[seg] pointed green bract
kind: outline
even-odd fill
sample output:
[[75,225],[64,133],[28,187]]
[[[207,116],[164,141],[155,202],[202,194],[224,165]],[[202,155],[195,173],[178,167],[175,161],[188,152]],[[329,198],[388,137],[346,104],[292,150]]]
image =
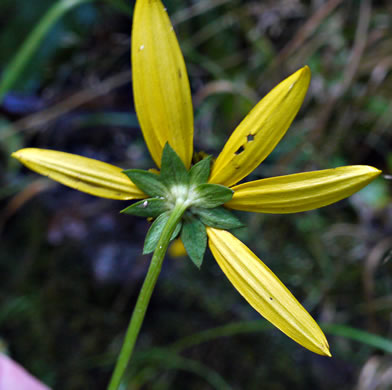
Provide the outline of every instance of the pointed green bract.
[[143,254],[147,254],[152,253],[155,249],[157,245],[159,239],[166,223],[169,218],[170,214],[169,212],[165,212],[160,215],[152,224],[146,235],[143,250]]
[[131,169],[123,171],[136,185],[140,189],[147,194],[152,197],[162,197],[167,194],[167,190],[166,186],[162,182],[160,176],[154,173],[148,171],[137,169]]
[[[153,252],[156,248],[161,235],[164,228],[170,216],[170,211],[161,214],[153,223],[147,233],[144,244],[143,254],[148,254]],[[177,237],[181,229],[181,223],[178,223],[171,237],[170,242]]]
[[210,209],[198,208],[192,208],[192,212],[198,216],[200,220],[204,225],[209,226],[215,228],[229,230],[239,228],[244,226],[242,222],[228,210],[221,206],[214,208]]
[[181,239],[188,254],[193,263],[200,269],[202,263],[207,244],[207,235],[205,226],[196,218],[187,218],[183,223],[181,234]]
[[182,161],[167,142],[162,152],[161,170],[159,175],[147,171],[137,170],[128,170],[124,172],[128,175],[135,184],[146,193],[153,197],[136,203],[123,210],[123,213],[144,217],[156,217],[147,234],[144,245],[143,253],[148,254],[155,250],[158,242],[171,211],[176,204],[182,203],[193,212],[188,212],[185,220],[177,225],[171,239],[175,238],[181,231],[181,237],[188,254],[191,259],[198,268],[201,266],[207,243],[207,238],[205,225],[214,227],[231,229],[242,226],[241,222],[228,211],[219,206],[232,199],[233,191],[225,186],[207,183],[210,172],[211,160],[210,156],[198,162],[188,172]]
[[193,166],[191,168],[189,172],[190,184],[198,186],[196,185],[202,184],[207,182],[210,174],[211,160],[211,156],[209,156],[204,159],[200,161]]
[[167,142],[162,152],[161,171],[160,176],[163,182],[169,187],[177,185],[189,185],[189,179],[188,172],[184,164],[180,158]]
[[207,208],[213,208],[221,205],[231,200],[234,192],[230,189],[224,186],[216,184],[209,184],[201,184],[194,189],[194,192],[197,193],[197,200],[194,201],[194,205],[198,207]]
[[176,239],[179,235],[182,230],[183,223],[181,220],[176,226],[175,230],[174,230],[172,235],[170,239],[170,241],[172,241]]
[[126,208],[120,211],[122,213],[142,217],[148,218],[150,217],[155,218],[168,210],[167,202],[161,198],[150,198],[137,202]]
[[[195,212],[193,218],[203,218],[211,226],[221,228],[233,228],[241,226],[240,222],[226,210],[221,210],[208,212],[201,209],[211,210],[231,200],[233,195],[233,190],[221,185],[207,183],[210,171],[211,161],[211,155],[196,163],[188,172],[182,161],[167,142],[162,153],[161,170],[159,175],[151,172],[136,169],[124,171],[137,186],[152,197],[136,203],[123,210],[123,213],[144,217],[156,218],[148,234],[145,244],[145,254],[154,250],[158,236],[167,214],[178,203],[183,203],[188,208],[201,210],[199,213]],[[197,263],[201,259],[196,255],[191,255],[192,259]],[[199,223],[203,225],[204,221]]]

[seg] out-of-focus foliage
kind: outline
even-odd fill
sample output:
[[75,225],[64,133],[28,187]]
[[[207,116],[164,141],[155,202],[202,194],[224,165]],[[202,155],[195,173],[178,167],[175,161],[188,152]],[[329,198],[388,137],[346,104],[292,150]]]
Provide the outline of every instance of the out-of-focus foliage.
[[[105,388],[150,257],[141,255],[144,236],[148,228],[146,221],[117,213],[127,204],[94,198],[50,182],[26,170],[9,158],[9,153],[21,147],[42,147],[77,153],[129,168],[149,168],[153,165],[142,139],[133,107],[129,54],[132,8],[120,0],[89,2],[68,12],[50,31],[0,107],[0,334],[3,350],[55,389]],[[237,214],[248,225],[236,234],[269,265],[319,322],[324,323],[334,359],[316,357],[270,327],[239,296],[209,256],[199,272],[187,258],[167,258],[149,309],[129,375],[129,389],[332,389],[391,389],[391,355],[367,334],[377,334],[386,340],[391,337],[392,280],[391,273],[392,228],[391,179],[381,178],[348,200],[316,211],[289,215]],[[304,64],[309,64],[313,75],[310,89],[300,113],[278,148],[251,176],[257,178],[349,164],[371,164],[391,176],[392,166],[392,6],[389,0],[255,1],[225,0],[169,0],[164,2],[173,20],[190,75],[196,115],[196,149],[217,155],[232,130],[251,108],[274,85]],[[4,70],[53,1],[1,0],[0,7],[0,71]],[[199,332],[230,324],[204,335]]]

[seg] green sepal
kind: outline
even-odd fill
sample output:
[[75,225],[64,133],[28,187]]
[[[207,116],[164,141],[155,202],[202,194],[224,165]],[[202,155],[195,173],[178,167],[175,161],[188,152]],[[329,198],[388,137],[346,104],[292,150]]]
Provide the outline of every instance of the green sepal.
[[201,267],[202,263],[207,244],[207,235],[205,226],[196,218],[186,218],[183,223],[181,234],[181,239],[188,254],[193,263],[199,268]]
[[196,186],[203,183],[206,183],[208,179],[210,174],[211,160],[211,156],[209,156],[192,166],[189,172],[190,181],[190,185],[194,185]]
[[222,185],[216,184],[199,184],[193,191],[198,194],[197,201],[193,202],[196,207],[209,208],[214,208],[223,204],[231,200],[234,192],[230,189]]
[[244,226],[242,222],[228,210],[221,206],[213,209],[193,208],[190,210],[197,216],[203,224],[215,228],[229,230],[242,227]]
[[162,182],[160,175],[148,171],[137,169],[130,169],[128,170],[122,171],[131,179],[134,184],[147,194],[152,197],[161,197],[165,196],[167,192],[167,188]]
[[[161,235],[164,228],[170,216],[170,211],[167,211],[158,216],[152,224],[150,228],[147,233],[144,244],[143,254],[148,254],[153,252],[156,248]],[[182,222],[177,224],[177,225],[169,241],[171,241],[177,237],[181,229]]]
[[167,142],[163,150],[162,154],[161,167],[161,172],[160,176],[162,180],[167,186],[169,188],[175,185],[189,185],[189,177],[188,172],[184,164],[180,158]]
[[166,200],[159,198],[149,198],[137,202],[119,212],[123,213],[141,217],[146,217],[146,218],[150,217],[155,218],[161,214],[168,210],[168,208]]

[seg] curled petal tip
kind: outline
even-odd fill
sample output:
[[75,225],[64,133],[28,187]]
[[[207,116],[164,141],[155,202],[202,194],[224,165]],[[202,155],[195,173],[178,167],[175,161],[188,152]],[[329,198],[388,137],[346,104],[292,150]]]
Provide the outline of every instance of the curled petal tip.
[[359,165],[357,166],[353,166],[358,168],[364,177],[368,177],[369,178],[369,182],[373,180],[379,176],[382,172],[381,170],[372,166],[363,165]]
[[322,356],[331,357],[332,357],[332,354],[331,354],[329,345],[327,339],[324,337],[320,342],[319,347],[317,353]]
[[302,84],[302,88],[306,91],[308,88],[310,83],[311,77],[311,72],[310,67],[306,65],[295,72],[290,78],[291,78],[293,82],[289,87],[289,89],[293,88],[294,84],[298,82],[300,80]]
[[332,357],[332,354],[330,353],[329,346],[328,349],[326,348],[323,350],[325,355],[325,356],[330,357]]
[[11,156],[12,157],[19,160],[20,158],[20,152],[24,149],[20,149],[22,150],[19,150],[15,152],[12,153]]
[[304,67],[299,70],[305,75],[309,77],[311,76],[311,71],[308,65],[305,65]]

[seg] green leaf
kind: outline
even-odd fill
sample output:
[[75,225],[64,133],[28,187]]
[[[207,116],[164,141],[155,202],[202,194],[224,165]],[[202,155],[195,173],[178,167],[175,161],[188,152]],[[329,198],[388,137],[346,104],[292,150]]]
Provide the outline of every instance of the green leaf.
[[175,185],[189,185],[189,177],[188,172],[185,166],[180,158],[167,142],[162,152],[161,169],[161,173],[160,175],[162,180],[169,188]]
[[160,176],[154,173],[148,171],[137,169],[129,169],[129,170],[122,171],[131,179],[134,184],[147,194],[152,197],[162,197],[166,195],[167,189],[165,185],[163,184]]
[[196,266],[200,268],[202,263],[207,243],[207,235],[205,226],[196,218],[187,218],[183,223],[181,234],[181,239],[188,254],[191,259]]
[[198,185],[204,183],[206,183],[208,179],[210,174],[211,160],[211,156],[209,156],[204,159],[200,161],[193,166],[191,168],[189,172],[190,182],[191,185]]
[[210,209],[196,208],[192,208],[191,211],[198,216],[201,222],[205,225],[216,228],[221,229],[229,230],[242,227],[244,226],[242,222],[228,210],[221,206],[216,208]]
[[[156,248],[159,240],[161,236],[163,230],[170,216],[170,210],[159,215],[157,219],[153,222],[146,236],[143,250],[143,254],[148,254],[153,252]],[[179,222],[174,230],[170,239],[170,242],[177,237],[181,229],[182,223],[183,222]]]
[[143,254],[147,254],[151,253],[156,249],[159,239],[166,224],[170,215],[169,211],[160,215],[152,224],[150,228],[147,233],[144,244]]
[[230,189],[222,185],[216,184],[201,184],[192,191],[197,193],[198,197],[194,204],[196,207],[209,208],[214,208],[223,204],[231,200],[234,192]]
[[145,218],[151,217],[156,218],[161,214],[168,210],[168,208],[166,200],[159,198],[150,198],[139,201],[124,209],[120,211],[123,213],[133,215],[141,217],[147,217]]

